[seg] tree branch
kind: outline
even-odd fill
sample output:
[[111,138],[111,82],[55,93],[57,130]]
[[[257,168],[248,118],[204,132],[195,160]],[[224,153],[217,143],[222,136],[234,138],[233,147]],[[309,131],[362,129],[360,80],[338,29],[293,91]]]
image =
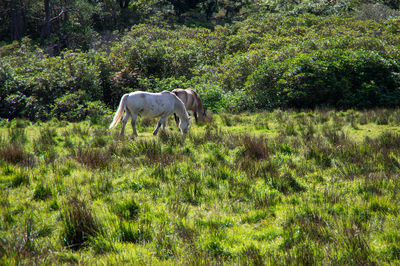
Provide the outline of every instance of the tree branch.
[[50,22],[50,23],[55,20],[61,17],[62,14],[65,13],[65,10],[63,10],[55,17],[51,18],[48,22]]

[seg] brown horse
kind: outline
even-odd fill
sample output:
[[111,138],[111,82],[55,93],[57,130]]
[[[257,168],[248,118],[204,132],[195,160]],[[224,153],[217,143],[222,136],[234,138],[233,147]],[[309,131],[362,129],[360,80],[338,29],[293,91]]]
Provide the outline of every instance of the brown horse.
[[[197,124],[199,118],[200,121],[204,121],[206,116],[206,110],[199,95],[193,90],[191,88],[185,89],[178,88],[171,91],[173,93],[180,99],[181,99],[184,104],[187,111],[192,110]],[[174,114],[176,123],[180,122],[179,121],[178,117]]]

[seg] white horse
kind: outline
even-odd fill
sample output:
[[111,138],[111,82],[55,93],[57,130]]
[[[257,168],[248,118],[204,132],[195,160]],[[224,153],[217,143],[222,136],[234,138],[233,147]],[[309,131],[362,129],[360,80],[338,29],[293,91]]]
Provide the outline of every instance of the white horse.
[[122,95],[122,97],[118,109],[115,114],[112,122],[109,127],[110,129],[116,126],[122,118],[124,111],[126,112],[122,122],[121,135],[124,135],[125,126],[129,118],[132,118],[131,124],[132,126],[134,135],[138,136],[136,129],[136,120],[139,113],[142,116],[154,118],[155,117],[161,117],[153,134],[155,136],[161,126],[165,127],[167,117],[175,113],[179,116],[180,120],[179,127],[182,133],[186,134],[188,131],[190,123],[190,118],[182,101],[173,93],[166,91],[159,93],[152,93],[140,91]]

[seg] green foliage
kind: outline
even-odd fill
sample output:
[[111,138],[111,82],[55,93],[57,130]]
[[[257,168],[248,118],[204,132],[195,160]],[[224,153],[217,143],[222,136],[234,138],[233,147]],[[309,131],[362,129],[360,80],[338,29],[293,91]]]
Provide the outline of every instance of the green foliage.
[[[55,117],[72,121],[78,121],[94,116],[102,116],[105,112],[102,103],[115,108],[124,93],[136,90],[159,91],[191,87],[198,91],[208,109],[217,111],[226,110],[235,111],[280,108],[312,108],[323,106],[342,108],[369,108],[381,106],[395,107],[399,105],[398,87],[399,83],[398,19],[380,20],[359,20],[354,17],[318,16],[300,12],[298,16],[285,16],[260,10],[245,19],[226,26],[216,26],[213,30],[181,26],[141,24],[133,27],[118,41],[109,46],[108,53],[92,50],[88,52],[65,50],[58,56],[48,57],[28,39],[24,39],[18,44],[12,44],[3,49],[7,51],[1,63],[0,84],[4,89],[0,91],[1,103],[0,116],[5,118],[24,117],[33,120]],[[301,4],[313,6],[313,0]]]
[[99,101],[90,101],[83,91],[79,91],[72,94],[67,94],[57,99],[56,99],[51,111],[50,116],[55,117],[61,120],[74,121],[80,121],[85,119],[88,117],[94,118],[103,116],[107,113],[104,104]]
[[[76,95],[74,100],[73,96],[68,100],[72,100],[71,106],[77,108],[75,102],[83,99],[92,101],[103,100],[103,96],[96,62],[97,58],[94,54],[68,51],[57,57],[45,57],[41,50],[30,48],[29,40],[21,45],[17,51],[20,60],[14,64],[15,72],[14,76],[5,81],[4,90],[5,105],[2,109],[0,116],[9,118],[20,117],[26,117],[33,120],[38,119],[46,119],[50,114],[51,108],[54,103],[60,103],[61,105],[66,101],[64,97],[69,94]],[[60,115],[60,110],[56,109],[54,115]]]
[[384,106],[393,107],[399,105],[399,91],[395,88],[399,87],[399,79],[395,74],[398,70],[398,64],[394,61],[385,59],[377,53],[362,51],[347,52],[339,50],[324,52],[317,52],[305,55],[301,55],[276,65],[267,64],[260,67],[252,76],[246,86],[253,95],[256,105],[260,108],[288,107],[309,108],[320,106],[327,106],[343,108],[370,108],[374,106]]

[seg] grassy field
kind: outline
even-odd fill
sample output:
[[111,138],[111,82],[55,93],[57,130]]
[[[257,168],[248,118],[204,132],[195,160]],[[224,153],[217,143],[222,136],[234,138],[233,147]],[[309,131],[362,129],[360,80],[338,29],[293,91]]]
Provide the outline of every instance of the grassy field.
[[243,263],[258,264],[400,264],[400,110],[379,109],[367,111],[345,111],[324,110],[300,112],[276,110],[272,112],[232,114],[214,114],[212,122],[192,126],[189,134],[183,140],[173,121],[169,120],[166,130],[160,132],[156,138],[151,135],[157,121],[139,118],[137,129],[140,137],[132,138],[132,129],[128,123],[125,137],[119,137],[120,126],[110,132],[108,126],[112,117],[76,123],[54,120],[44,123],[32,123],[20,120],[2,123],[0,129],[0,265],[25,264],[77,263],[88,264],[152,263],[176,264]]

